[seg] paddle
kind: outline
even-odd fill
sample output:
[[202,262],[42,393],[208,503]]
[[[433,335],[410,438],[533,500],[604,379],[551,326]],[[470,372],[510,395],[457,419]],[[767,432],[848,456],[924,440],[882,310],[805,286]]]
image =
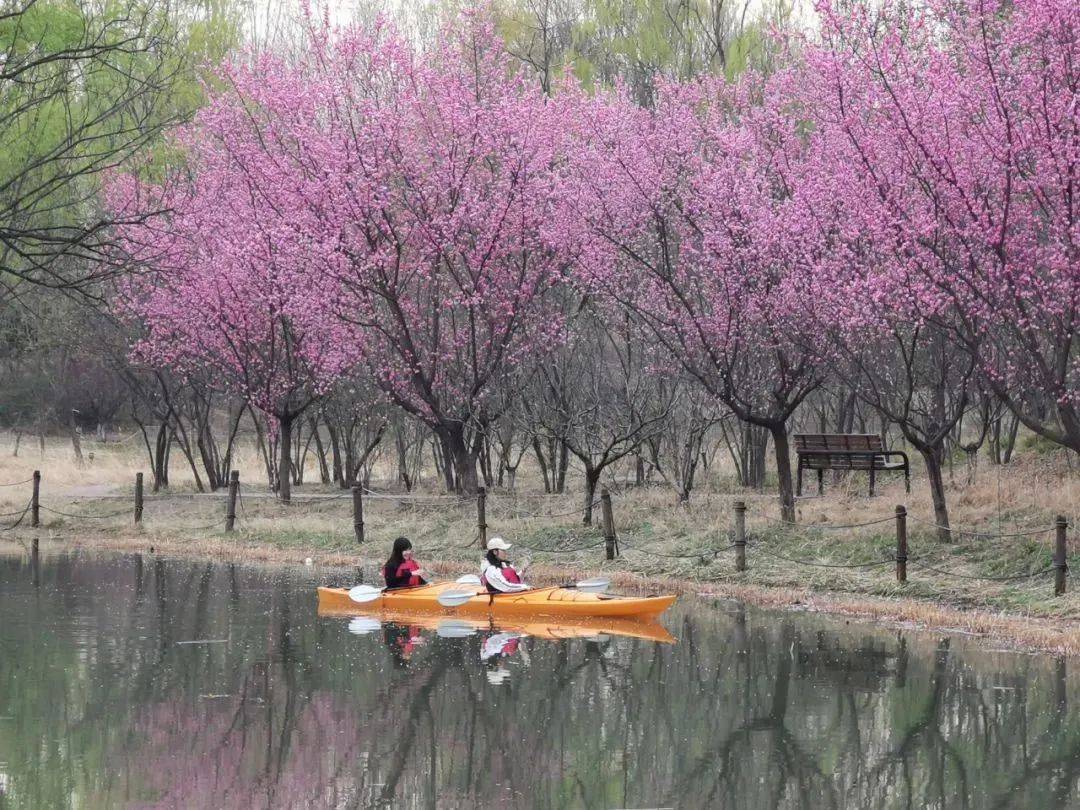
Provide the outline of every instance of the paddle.
[[440,593],[437,597],[437,601],[442,607],[453,608],[459,607],[464,604],[478,594],[474,591],[451,590]]
[[477,631],[477,627],[467,622],[460,620],[449,619],[441,622],[436,628],[436,632],[439,637],[446,638],[465,638],[474,635]]
[[377,588],[369,585],[356,585],[348,591],[349,598],[353,601],[360,604],[371,602],[381,597],[385,589],[381,587]]
[[599,577],[578,582],[573,584],[562,585],[561,588],[575,589],[589,593],[605,593],[608,589],[610,585],[610,579]]
[[460,577],[455,581],[458,584],[462,584],[479,586],[482,584],[479,576],[472,574],[468,574]]
[[376,619],[372,617],[356,617],[350,621],[348,628],[349,632],[358,635],[366,635],[381,629],[381,623]]

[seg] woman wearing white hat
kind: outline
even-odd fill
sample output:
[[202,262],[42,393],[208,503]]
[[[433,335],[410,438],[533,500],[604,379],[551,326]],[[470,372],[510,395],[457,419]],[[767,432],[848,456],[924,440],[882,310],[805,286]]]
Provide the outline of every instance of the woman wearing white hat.
[[507,552],[512,546],[502,538],[497,536],[491,538],[487,544],[487,551],[482,568],[481,582],[490,593],[509,593],[528,590],[532,587],[523,582],[521,576],[509,562]]

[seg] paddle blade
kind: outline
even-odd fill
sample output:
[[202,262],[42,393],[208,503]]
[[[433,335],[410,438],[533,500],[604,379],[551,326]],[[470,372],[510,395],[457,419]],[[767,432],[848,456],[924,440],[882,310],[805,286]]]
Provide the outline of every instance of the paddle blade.
[[367,635],[380,629],[381,625],[380,621],[372,617],[356,617],[350,621],[348,628],[349,632],[358,635]]
[[469,574],[459,577],[455,582],[458,584],[481,586],[481,582],[480,577],[474,574]]
[[353,602],[360,603],[366,603],[371,602],[381,597],[384,589],[375,587],[368,585],[357,585],[349,590],[348,595]]
[[605,593],[608,589],[610,585],[610,580],[606,578],[593,578],[576,583],[576,589],[584,592],[595,593]]
[[468,622],[454,619],[450,619],[442,622],[437,626],[436,632],[439,637],[446,638],[465,638],[474,635],[477,631],[476,627]]
[[438,603],[444,607],[453,608],[461,606],[470,600],[476,593],[472,591],[459,591],[451,590],[440,593],[437,598]]

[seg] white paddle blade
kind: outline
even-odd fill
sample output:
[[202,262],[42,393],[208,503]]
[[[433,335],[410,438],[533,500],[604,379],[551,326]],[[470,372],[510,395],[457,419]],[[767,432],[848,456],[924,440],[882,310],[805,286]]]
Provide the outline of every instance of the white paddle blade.
[[475,592],[471,591],[459,591],[451,590],[440,593],[437,598],[438,603],[444,607],[453,608],[461,606],[475,596]]
[[477,631],[476,627],[468,622],[454,619],[450,619],[442,622],[437,626],[436,632],[439,637],[446,638],[465,638],[474,635]]
[[591,593],[605,593],[608,589],[610,585],[610,580],[606,578],[593,578],[576,583],[576,589],[580,591]]
[[353,602],[360,603],[366,603],[371,602],[381,597],[384,588],[378,588],[368,585],[357,585],[349,590],[348,595]]
[[349,632],[358,635],[367,635],[380,629],[381,625],[380,621],[372,617],[356,617],[350,621],[348,628]]
[[479,586],[481,585],[480,577],[474,574],[468,574],[460,577],[456,580],[456,584],[472,585]]

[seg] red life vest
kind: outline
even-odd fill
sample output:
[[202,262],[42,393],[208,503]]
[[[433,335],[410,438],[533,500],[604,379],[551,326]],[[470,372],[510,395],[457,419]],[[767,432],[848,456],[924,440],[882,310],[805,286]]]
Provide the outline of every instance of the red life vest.
[[[411,572],[419,570],[419,566],[415,560],[409,559],[401,563],[398,568],[397,575],[399,580]],[[422,584],[422,580],[418,575],[410,575],[407,584],[409,586],[417,586]]]

